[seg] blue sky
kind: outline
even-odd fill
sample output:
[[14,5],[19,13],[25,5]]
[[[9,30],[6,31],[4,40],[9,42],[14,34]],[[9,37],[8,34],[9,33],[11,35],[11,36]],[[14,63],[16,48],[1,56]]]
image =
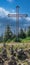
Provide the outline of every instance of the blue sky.
[[[24,19],[27,21],[28,24],[24,24],[24,26],[26,26],[30,24],[30,0],[0,0],[0,36],[4,32],[4,29],[5,29],[5,24],[7,24],[7,19],[9,24],[11,23],[9,23],[10,21],[7,16],[8,14],[10,14],[10,13],[16,13],[16,6],[19,5],[20,9],[19,9],[19,12],[20,14],[28,14],[28,17]],[[13,17],[13,20],[12,20],[13,22],[15,21],[15,18]],[[23,23],[24,23],[24,20],[23,20]],[[5,18],[4,17],[5,17]],[[20,18],[21,19],[21,18]],[[11,24],[12,24],[12,23]]]
[[30,17],[30,0],[0,0],[0,7],[5,9],[6,10],[10,12],[12,12],[16,11],[16,8],[15,8],[18,4],[20,7],[20,13],[27,13]]

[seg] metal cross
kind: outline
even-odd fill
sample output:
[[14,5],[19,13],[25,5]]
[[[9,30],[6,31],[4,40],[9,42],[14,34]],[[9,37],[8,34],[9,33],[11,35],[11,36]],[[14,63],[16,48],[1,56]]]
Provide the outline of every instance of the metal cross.
[[19,17],[27,17],[29,15],[25,14],[19,14],[19,6],[16,6],[16,14],[8,14],[8,17],[16,17],[16,35],[18,39],[19,29]]

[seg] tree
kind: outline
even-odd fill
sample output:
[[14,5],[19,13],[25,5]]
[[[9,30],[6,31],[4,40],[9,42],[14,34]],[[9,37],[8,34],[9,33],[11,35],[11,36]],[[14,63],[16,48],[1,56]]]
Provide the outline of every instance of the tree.
[[20,31],[19,37],[20,35],[20,38],[26,38],[26,35],[24,31],[23,30],[22,28]]
[[29,38],[30,36],[30,25],[28,28],[28,33],[27,31]]
[[4,42],[5,42],[12,37],[12,33],[9,25],[7,25],[4,36]]
[[0,38],[0,42],[3,42],[3,34],[1,34]]

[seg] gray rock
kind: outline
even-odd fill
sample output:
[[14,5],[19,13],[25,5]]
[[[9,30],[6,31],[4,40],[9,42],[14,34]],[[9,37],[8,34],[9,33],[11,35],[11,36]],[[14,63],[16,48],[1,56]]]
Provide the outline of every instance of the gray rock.
[[27,56],[23,49],[22,49],[18,51],[18,56],[17,54],[18,59],[23,60],[24,60],[28,57]]

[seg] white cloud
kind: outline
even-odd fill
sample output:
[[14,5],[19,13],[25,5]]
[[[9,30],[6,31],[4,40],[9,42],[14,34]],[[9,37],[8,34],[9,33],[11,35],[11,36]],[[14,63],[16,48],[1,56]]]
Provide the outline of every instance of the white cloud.
[[[9,14],[16,14],[16,13],[14,9],[10,10],[12,11],[10,12],[1,7],[0,8],[0,17],[4,17],[8,15]],[[26,17],[28,18],[25,18],[25,20],[30,21],[30,17]],[[11,19],[16,20],[16,17],[11,17]],[[10,18],[10,17],[9,16],[9,18]],[[21,18],[20,17],[20,19],[21,19]]]
[[30,17],[27,17],[26,20],[29,21],[30,21]]
[[[9,14],[16,14],[14,9],[13,8],[10,12],[1,7],[0,8],[0,17],[4,17],[8,15]],[[13,20],[14,18],[13,16],[13,18],[11,17]]]
[[12,0],[7,0],[8,2],[12,2]]
[[0,7],[0,16],[2,17],[7,16],[9,12],[4,9],[5,8]]
[[[14,9],[10,10],[10,12],[1,7],[0,8],[0,17],[4,17],[8,15],[9,14],[16,14],[16,13]],[[8,17],[14,20],[16,20],[16,17]]]

